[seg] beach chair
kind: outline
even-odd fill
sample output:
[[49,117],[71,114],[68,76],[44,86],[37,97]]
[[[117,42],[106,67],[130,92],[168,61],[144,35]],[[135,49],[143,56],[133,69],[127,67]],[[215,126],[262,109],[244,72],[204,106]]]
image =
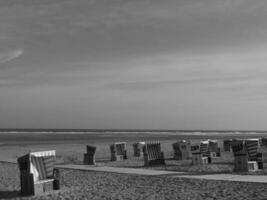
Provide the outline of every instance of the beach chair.
[[212,158],[216,158],[221,156],[220,149],[218,145],[218,144],[217,140],[207,140],[205,141],[201,141],[200,144],[200,152],[204,157],[208,157],[210,161]]
[[235,153],[234,156],[234,171],[237,172],[248,172],[248,157],[247,153]]
[[201,165],[208,164],[209,162],[209,161],[208,157],[204,156],[203,155],[201,152],[193,152],[192,155],[192,164],[195,165]]
[[126,142],[121,142],[119,143],[115,143],[111,145],[110,146],[111,157],[111,161],[117,161],[127,159],[127,153],[126,146]]
[[245,147],[244,140],[238,139],[233,139],[231,143],[232,149],[234,154],[237,153],[245,153]]
[[257,158],[258,168],[261,170],[267,171],[267,147],[263,146],[261,146],[261,149],[260,147],[257,154]]
[[191,155],[191,146],[189,141],[181,140],[183,141],[178,141],[172,144],[173,149],[174,153],[174,159],[179,160],[186,160],[190,159]]
[[59,189],[59,178],[58,171],[54,169],[54,166],[56,159],[55,151],[53,149],[52,151],[32,152],[18,158],[18,163],[20,172],[21,194],[24,196],[41,194],[49,191]]
[[246,139],[245,142],[245,151],[247,152],[248,156],[248,160],[251,161],[256,161],[257,159],[257,154],[258,150],[260,147],[260,140],[258,139]]
[[267,138],[263,138],[265,137],[261,138],[261,146],[262,146],[267,148]]
[[224,140],[223,143],[223,147],[225,152],[231,152],[232,150],[232,145],[231,147],[232,141],[231,139],[226,139],[228,140]]
[[191,153],[195,152],[199,152],[200,150],[200,145],[198,144],[191,144]]
[[161,144],[158,142],[148,142],[150,143],[146,143],[143,149],[144,159],[144,165],[146,166],[150,166],[154,165],[161,164],[165,165],[164,153],[162,152],[161,151]]
[[145,144],[145,142],[138,142],[133,144],[134,157],[142,157],[143,155],[143,147]]
[[95,156],[96,148],[95,146],[87,145],[86,147],[87,153],[84,154],[84,164],[87,165],[93,165],[97,164],[95,162]]

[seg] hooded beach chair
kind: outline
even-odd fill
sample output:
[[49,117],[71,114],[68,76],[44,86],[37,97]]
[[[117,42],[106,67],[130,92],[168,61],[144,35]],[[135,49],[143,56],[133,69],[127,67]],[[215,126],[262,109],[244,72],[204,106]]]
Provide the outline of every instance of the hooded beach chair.
[[261,146],[262,146],[267,148],[267,138],[263,138],[265,137],[261,138]]
[[258,139],[244,139],[246,140],[241,140],[235,141],[233,148],[234,152],[235,163],[235,167],[234,171],[239,172],[256,171],[263,168],[263,162],[265,154],[263,152],[259,152],[260,148],[260,140]]
[[208,157],[204,156],[203,155],[201,152],[193,152],[192,155],[192,164],[195,165],[201,165],[208,164],[209,160],[208,162]]
[[161,151],[161,144],[158,142],[149,142],[145,144],[143,148],[144,160],[144,165],[146,166],[150,166],[158,164],[163,164],[165,165],[164,153],[162,152]]
[[174,153],[174,159],[179,160],[186,160],[190,159],[191,155],[191,146],[190,141],[182,140],[180,141],[178,141],[172,144],[173,149]]
[[257,156],[258,150],[260,147],[260,140],[258,139],[246,139],[245,142],[245,149],[248,155],[249,162],[250,161],[255,161],[257,160]]
[[127,153],[126,146],[126,142],[121,142],[119,143],[115,143],[111,145],[110,146],[111,157],[111,161],[117,161],[127,159]]
[[87,145],[86,147],[87,153],[84,154],[84,164],[87,165],[93,165],[97,164],[95,162],[95,156],[96,148],[95,146]]
[[145,144],[145,142],[138,142],[133,144],[134,157],[139,157],[143,156],[143,148]]
[[231,139],[227,139],[223,141],[223,147],[225,152],[231,152],[232,151],[232,147],[231,143],[232,145],[232,140]]
[[220,156],[220,147],[219,149],[217,140],[207,140],[205,141],[201,141],[200,144],[200,152],[204,157],[215,158]]
[[59,189],[58,171],[54,171],[54,166],[56,159],[56,155],[54,150],[50,151],[32,152],[18,158],[18,163],[20,172],[21,192],[22,195],[34,195],[39,194],[56,189]]

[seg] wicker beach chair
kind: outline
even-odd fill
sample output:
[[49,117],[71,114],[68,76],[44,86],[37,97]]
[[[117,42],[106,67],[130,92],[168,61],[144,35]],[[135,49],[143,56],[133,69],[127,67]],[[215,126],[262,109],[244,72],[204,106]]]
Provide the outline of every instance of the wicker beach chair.
[[265,137],[261,138],[261,146],[262,146],[267,148],[267,138],[263,138]]
[[56,159],[55,151],[53,149],[52,151],[32,152],[23,156],[18,158],[18,163],[20,172],[21,190],[21,195],[27,196],[28,195],[34,195],[43,193],[49,191],[59,189],[58,171],[54,169],[54,166]]
[[133,146],[134,157],[142,157],[143,155],[143,148],[145,144],[145,142],[136,142],[138,143],[134,143]]
[[240,139],[233,139],[231,143],[232,149],[234,154],[237,153],[245,153],[245,147],[244,140]]
[[263,146],[258,150],[257,157],[258,167],[259,169],[265,171],[263,172],[267,172],[267,147]]
[[201,165],[208,164],[209,161],[207,160],[209,160],[208,157],[204,156],[203,155],[201,152],[193,152],[192,155],[192,164],[195,165]]
[[232,140],[230,139],[226,139],[228,140],[224,140],[223,143],[223,148],[225,152],[231,152],[232,151],[232,147],[231,143],[232,145]]
[[149,142],[147,143],[146,143],[143,149],[144,159],[144,165],[146,166],[150,166],[158,164],[162,164],[165,165],[164,153],[162,152],[161,151],[161,144],[158,142]]
[[237,152],[239,153],[234,153],[234,171],[237,172],[248,172],[249,167],[248,164],[248,157],[247,153]]
[[87,165],[94,165],[96,164],[95,160],[95,156],[96,148],[95,146],[87,145],[86,147],[87,153],[84,154],[84,164]]
[[174,153],[174,159],[179,160],[186,160],[190,159],[191,155],[191,146],[190,141],[181,140],[183,141],[178,141],[172,144],[173,149]]
[[265,148],[261,146],[260,141],[260,139],[246,139],[244,140],[234,140],[233,145],[232,143],[234,153],[235,163],[235,167],[234,171],[239,172],[255,171],[264,169],[264,160],[266,160],[266,154],[264,151]]
[[121,142],[119,143],[115,143],[111,145],[110,146],[111,157],[111,161],[117,161],[127,159],[127,153],[126,146],[126,142]]
[[245,149],[248,155],[249,162],[250,161],[256,161],[257,159],[257,154],[260,147],[260,140],[258,139],[246,139],[245,142]]
[[200,153],[203,154],[204,157],[213,158],[220,157],[220,148],[218,146],[218,142],[215,140],[208,140],[204,141],[201,141],[200,144]]

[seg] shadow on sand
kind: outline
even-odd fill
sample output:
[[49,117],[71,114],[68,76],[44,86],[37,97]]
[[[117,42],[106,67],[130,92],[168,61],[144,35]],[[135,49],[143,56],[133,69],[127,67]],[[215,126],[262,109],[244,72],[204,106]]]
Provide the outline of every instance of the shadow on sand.
[[14,198],[22,196],[20,195],[20,191],[0,191],[0,199],[3,199]]

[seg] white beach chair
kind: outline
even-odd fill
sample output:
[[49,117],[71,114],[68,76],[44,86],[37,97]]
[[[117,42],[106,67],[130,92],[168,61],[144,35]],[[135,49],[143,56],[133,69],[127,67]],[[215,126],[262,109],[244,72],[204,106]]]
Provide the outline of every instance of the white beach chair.
[[24,195],[34,195],[43,193],[55,189],[59,189],[59,180],[55,178],[54,163],[55,165],[56,157],[54,149],[53,151],[32,152],[23,156],[18,158],[18,163],[20,171],[21,189],[21,194]]

